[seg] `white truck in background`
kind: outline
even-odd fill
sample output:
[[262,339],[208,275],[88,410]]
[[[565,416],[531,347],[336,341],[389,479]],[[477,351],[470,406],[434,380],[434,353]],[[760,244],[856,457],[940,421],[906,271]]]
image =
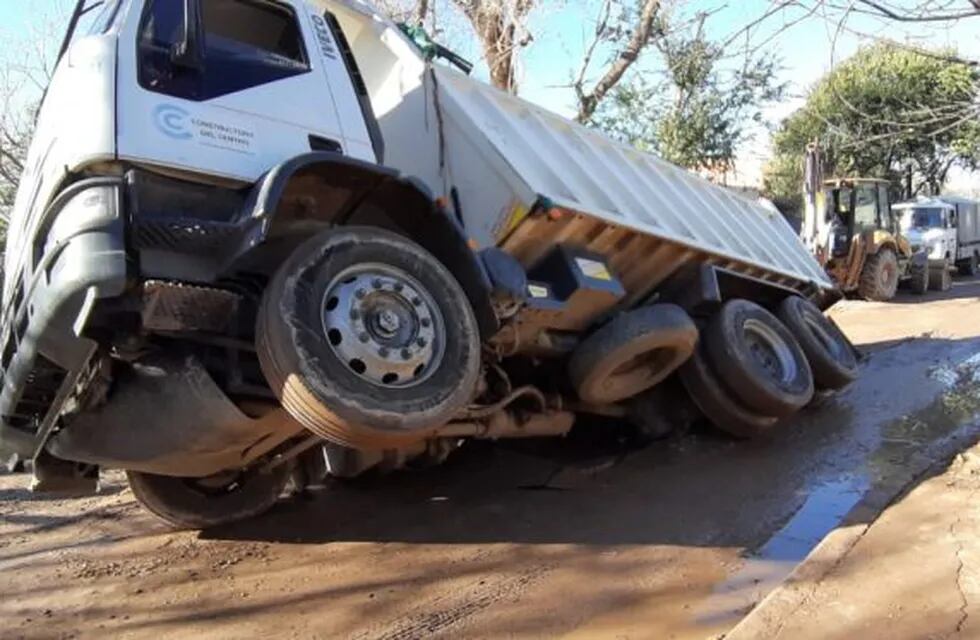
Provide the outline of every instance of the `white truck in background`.
[[980,256],[980,202],[954,196],[938,196],[900,203],[892,206],[899,219],[904,233],[915,251],[922,250],[927,252],[931,271],[943,270],[947,273],[955,266],[961,275],[973,276],[977,273]]
[[821,311],[841,296],[781,216],[689,173],[483,84],[432,58],[439,55],[465,68],[456,55],[407,34],[362,0],[79,0],[43,105],[10,225],[0,331],[0,446],[33,459],[36,490],[94,490],[100,468],[125,468],[135,495],[148,509],[177,526],[206,527],[255,515],[271,507],[291,479],[299,485],[417,462],[439,462],[469,439],[561,436],[580,413],[615,416],[654,436],[668,430],[685,396],[713,424],[741,438],[768,434],[811,401],[815,388],[839,389],[858,375],[851,343]]

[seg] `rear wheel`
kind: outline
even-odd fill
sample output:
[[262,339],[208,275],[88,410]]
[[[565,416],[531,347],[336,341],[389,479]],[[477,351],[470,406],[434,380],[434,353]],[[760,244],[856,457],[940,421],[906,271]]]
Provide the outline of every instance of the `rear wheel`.
[[887,247],[883,247],[875,254],[867,258],[859,279],[858,292],[861,297],[871,301],[887,301],[895,297],[899,280],[899,273],[897,257],[894,251]]
[[972,277],[976,275],[978,270],[978,258],[975,253],[970,256],[970,258],[960,263],[959,270],[960,275]]
[[157,516],[177,528],[203,529],[255,517],[265,512],[275,504],[287,485],[290,475],[290,465],[282,465],[267,472],[251,471],[230,471],[203,478],[182,478],[131,471],[126,471],[132,493],[142,505]]
[[708,356],[722,380],[747,407],[764,415],[782,417],[790,415],[808,404],[815,392],[811,370],[801,347],[787,328],[767,310],[749,301],[736,299],[726,303],[710,322],[704,334]]
[[636,434],[641,442],[650,442],[665,438],[675,431],[685,429],[697,418],[697,411],[685,397],[684,390],[678,378],[674,376],[660,384],[626,401],[627,419],[635,429]]
[[686,312],[676,305],[659,304],[640,308],[619,315],[583,341],[572,355],[569,364],[569,376],[580,398],[587,402],[599,404],[614,403],[634,396],[661,382],[690,356],[698,339],[697,328]]
[[472,398],[480,369],[479,331],[466,295],[451,273],[429,253],[406,238],[378,229],[353,227],[326,231],[300,246],[281,268],[267,289],[257,328],[257,349],[262,369],[270,385],[288,412],[309,430],[333,442],[356,449],[378,449],[420,441],[463,409]]
[[811,302],[801,297],[791,296],[780,305],[778,316],[798,341],[811,368],[816,386],[821,389],[841,389],[855,380],[858,374],[858,362],[850,343],[837,326],[831,321]]
[[739,438],[754,438],[770,434],[777,426],[779,420],[775,417],[765,416],[746,408],[731,395],[712,368],[705,354],[705,345],[701,344],[693,355],[679,370],[679,377],[695,405],[709,421],[722,431]]

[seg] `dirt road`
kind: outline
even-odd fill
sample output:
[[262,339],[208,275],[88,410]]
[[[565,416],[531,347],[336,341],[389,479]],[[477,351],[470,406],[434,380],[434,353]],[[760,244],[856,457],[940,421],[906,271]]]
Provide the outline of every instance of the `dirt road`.
[[833,316],[871,354],[859,381],[847,392],[807,411],[770,442],[737,443],[700,429],[641,450],[630,450],[613,429],[586,428],[566,440],[532,445],[478,445],[462,451],[441,468],[359,481],[307,499],[291,498],[257,521],[204,534],[170,531],[137,507],[118,473],[109,475],[103,495],[78,501],[41,500],[26,493],[24,476],[0,476],[0,638],[180,636],[218,638],[258,636],[310,638],[525,637],[705,638],[725,633],[845,516],[873,519],[895,493],[912,485],[927,466],[967,448],[980,434],[974,418],[980,407],[980,282],[960,281],[950,293],[888,304],[842,303]]

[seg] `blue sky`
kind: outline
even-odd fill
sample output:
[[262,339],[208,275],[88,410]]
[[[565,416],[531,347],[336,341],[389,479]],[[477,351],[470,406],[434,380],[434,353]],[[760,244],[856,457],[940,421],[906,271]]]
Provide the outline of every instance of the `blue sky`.
[[[961,22],[953,28],[916,24],[903,26],[867,18],[850,20],[847,25],[851,30],[834,35],[834,22],[818,14],[786,30],[765,46],[777,52],[782,64],[781,79],[790,83],[788,99],[766,108],[766,117],[776,123],[800,105],[806,89],[837,62],[850,55],[874,36],[882,36],[920,46],[956,48],[964,56],[980,60],[980,18]],[[574,99],[570,90],[556,85],[566,84],[575,71],[594,24],[598,0],[541,0],[530,25],[536,39],[524,53],[521,73],[523,97],[565,115],[574,114]],[[0,56],[8,57],[23,45],[26,34],[47,16],[67,11],[74,0],[0,0]],[[734,32],[764,12],[772,4],[767,0],[688,0],[687,6],[714,12],[706,25],[711,35],[720,38]],[[768,133],[764,130],[757,130],[752,141],[740,150],[737,180],[750,183],[756,181],[768,147]],[[752,34],[755,42],[765,41],[782,23],[801,15],[797,13],[770,18],[762,29]],[[476,47],[463,47],[462,53],[478,59]],[[459,47],[459,40],[453,36],[452,45]],[[912,6],[916,0],[905,0]]]

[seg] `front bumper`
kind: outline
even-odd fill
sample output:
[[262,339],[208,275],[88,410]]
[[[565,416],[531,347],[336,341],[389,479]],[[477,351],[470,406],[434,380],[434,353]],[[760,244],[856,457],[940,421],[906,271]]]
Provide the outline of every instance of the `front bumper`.
[[126,288],[127,274],[121,180],[116,178],[96,178],[76,183],[64,191],[44,214],[30,250],[25,250],[13,291],[7,292],[0,329],[0,375],[3,381],[0,396],[0,448],[24,456],[33,456],[41,446],[60,414],[65,401],[84,371],[96,347],[95,342],[83,336],[88,313],[97,299],[121,295]]

